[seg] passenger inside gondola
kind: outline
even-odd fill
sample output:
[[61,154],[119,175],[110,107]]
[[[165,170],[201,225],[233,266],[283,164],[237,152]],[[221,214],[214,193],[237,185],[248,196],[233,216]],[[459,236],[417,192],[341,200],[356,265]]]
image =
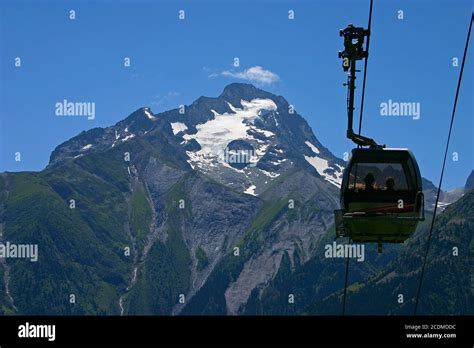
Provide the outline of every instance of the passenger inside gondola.
[[375,180],[374,175],[370,172],[365,176],[364,180],[365,184],[365,190],[366,192],[370,192],[374,191],[374,184]]
[[386,191],[391,192],[393,192],[395,189],[395,181],[393,177],[387,177],[385,181],[386,189]]

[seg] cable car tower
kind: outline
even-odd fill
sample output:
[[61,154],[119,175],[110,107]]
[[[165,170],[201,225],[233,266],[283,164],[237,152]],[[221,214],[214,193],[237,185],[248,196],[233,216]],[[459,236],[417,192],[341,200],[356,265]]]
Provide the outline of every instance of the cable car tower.
[[347,137],[353,141],[358,147],[352,150],[352,155],[347,166],[344,171],[340,197],[341,209],[335,211],[336,237],[348,237],[355,242],[373,242],[378,243],[378,252],[382,251],[382,243],[402,243],[415,232],[418,222],[424,220],[424,198],[422,190],[421,175],[414,155],[407,149],[386,148],[385,145],[379,145],[374,139],[361,135],[359,130],[357,135],[353,129],[354,97],[356,74],[356,61],[368,58],[368,50],[363,49],[365,38],[369,39],[370,30],[350,24],[344,29],[340,30],[340,35],[344,40],[344,51],[338,53],[342,61],[343,70],[348,73],[348,79],[347,112],[348,116]]

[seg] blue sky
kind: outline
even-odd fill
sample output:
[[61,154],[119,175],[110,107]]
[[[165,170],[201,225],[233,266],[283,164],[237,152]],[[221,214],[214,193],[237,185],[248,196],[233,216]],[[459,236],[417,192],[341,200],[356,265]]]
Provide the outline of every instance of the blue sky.
[[[347,79],[336,53],[343,47],[337,31],[350,23],[366,27],[369,1],[255,1],[4,1],[0,5],[0,171],[42,170],[55,146],[84,130],[112,125],[142,106],[148,106],[156,113],[192,102],[201,95],[217,96],[228,83],[244,80],[246,70],[259,65],[267,75],[266,81],[251,81],[264,89],[284,96],[310,124],[318,139],[338,157],[352,148],[351,142],[346,139],[346,88],[341,85]],[[417,157],[423,175],[437,184],[459,69],[452,66],[452,57],[462,57],[471,10],[471,1],[427,1],[389,1],[375,0],[364,117],[364,133],[389,146],[411,148]],[[471,44],[449,153],[459,152],[459,161],[448,160],[444,184],[445,189],[462,186],[473,167],[472,45]],[[55,116],[55,104],[63,100],[96,102],[95,120]],[[421,119],[380,116],[380,103],[390,100],[404,102],[420,102]],[[124,57],[131,57],[131,67],[123,67]],[[295,10],[295,20],[288,20],[288,10]],[[234,56],[240,58],[240,68],[233,67]],[[21,68],[14,67],[15,57],[21,57]],[[404,10],[404,20],[397,19],[397,10]],[[70,9],[76,11],[76,20],[69,20]],[[16,162],[13,155],[21,151],[22,161]],[[178,20],[178,12],[185,10],[185,20]],[[361,90],[362,76],[360,72],[357,84]]]

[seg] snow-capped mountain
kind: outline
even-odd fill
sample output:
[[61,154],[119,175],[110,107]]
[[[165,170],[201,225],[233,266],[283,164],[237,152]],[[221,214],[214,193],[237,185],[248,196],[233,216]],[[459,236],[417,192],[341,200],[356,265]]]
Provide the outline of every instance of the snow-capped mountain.
[[254,195],[258,195],[267,189],[275,179],[297,167],[303,167],[335,186],[340,187],[344,163],[331,153],[317,140],[308,124],[283,97],[274,95],[247,84],[236,83],[227,86],[217,98],[201,97],[190,105],[154,115],[149,108],[139,109],[124,120],[109,128],[96,128],[83,133],[57,147],[51,157],[51,165],[66,159],[82,157],[86,152],[100,151],[148,134],[155,128],[160,128],[175,138],[192,169],[199,171],[219,182],[238,191]]
[[[296,264],[301,264],[312,258],[315,244],[333,224],[333,211],[338,205],[338,192],[344,165],[320,143],[307,123],[282,96],[275,96],[250,84],[229,84],[218,97],[201,97],[189,105],[156,114],[148,107],[141,108],[113,126],[85,131],[58,146],[51,154],[49,166],[40,174],[54,198],[66,202],[74,198],[80,213],[76,218],[86,221],[78,233],[89,225],[93,234],[97,233],[98,243],[121,255],[123,245],[131,245],[133,258],[113,262],[120,266],[124,261],[128,266],[120,269],[121,278],[111,311],[123,313],[196,313],[212,299],[204,295],[233,254],[234,247],[240,246],[239,270],[215,293],[220,296],[218,313],[238,313],[252,295],[254,290],[264,286],[275,276],[285,256]],[[169,299],[177,294],[186,294],[188,305],[177,304]],[[68,208],[64,215],[65,222],[71,219]],[[151,289],[168,285],[171,289]]]
[[[307,123],[284,99],[246,84],[230,84],[217,98],[201,97],[189,105],[157,114],[148,108],[141,108],[111,127],[90,129],[61,144],[52,152],[49,167],[40,172],[22,173],[1,173],[0,178],[0,221],[4,221],[4,236],[12,240],[37,240],[43,253],[41,273],[32,263],[12,263],[7,275],[0,278],[0,288],[9,288],[10,298],[0,297],[0,313],[41,314],[120,314],[158,315],[181,314],[260,314],[260,304],[283,295],[275,313],[292,314],[294,306],[282,306],[290,292],[297,295],[297,303],[302,303],[300,289],[309,285],[321,300],[339,289],[340,274],[332,260],[323,259],[323,245],[334,238],[333,211],[338,208],[339,186],[344,165],[320,143]],[[373,248],[374,258],[362,272],[370,277],[373,269],[391,258],[379,258]],[[425,180],[427,207],[434,201],[436,190],[433,184]],[[63,300],[64,288],[82,299],[74,306]],[[286,278],[296,270],[306,270],[313,269],[307,278]],[[25,292],[25,283],[37,284],[31,292]],[[472,175],[465,188],[472,187]],[[184,295],[184,304],[175,300]],[[312,309],[303,313],[318,313]]]
[[[340,185],[344,164],[321,145],[306,122],[283,97],[274,95],[247,84],[231,84],[225,88],[222,94],[216,98],[201,98],[192,104],[184,114],[166,114],[165,117],[169,118],[175,134],[186,150],[190,165],[226,185],[250,194],[257,195],[265,190],[275,179],[291,170],[296,166],[303,166],[318,173],[325,180],[336,186]],[[204,120],[193,115],[205,110],[208,117]]]

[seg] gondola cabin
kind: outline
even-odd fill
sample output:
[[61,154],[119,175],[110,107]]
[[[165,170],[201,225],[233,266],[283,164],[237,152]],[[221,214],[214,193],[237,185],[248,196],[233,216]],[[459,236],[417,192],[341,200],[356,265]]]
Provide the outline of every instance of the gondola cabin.
[[402,243],[415,232],[418,222],[424,219],[424,199],[420,172],[414,156],[408,149],[380,148],[357,148],[353,150],[351,158],[343,176],[340,201],[342,210],[335,210],[336,233],[338,237],[349,237],[355,242],[374,242],[378,243],[380,253],[382,243]]

